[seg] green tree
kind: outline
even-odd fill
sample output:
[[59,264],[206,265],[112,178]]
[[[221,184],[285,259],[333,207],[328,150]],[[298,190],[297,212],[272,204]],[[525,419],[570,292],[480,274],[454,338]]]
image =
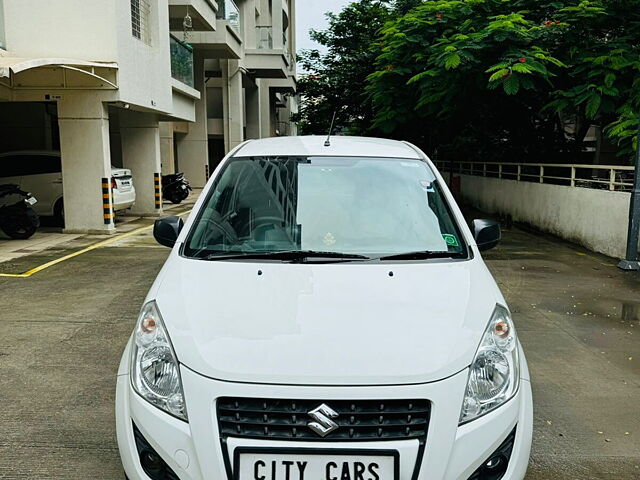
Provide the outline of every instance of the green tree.
[[429,0],[387,23],[377,46],[380,50],[375,71],[369,77],[368,92],[372,95],[375,118],[372,127],[392,136],[409,138],[432,149],[439,146],[462,158],[561,160],[571,155],[578,160],[586,132],[592,124],[600,126],[613,141],[621,145],[624,155],[630,151],[640,105],[640,49],[640,0],[546,1],[542,0]]
[[337,111],[336,128],[353,133],[359,133],[367,130],[371,126],[374,114],[369,96],[366,92],[367,77],[373,70],[376,59],[379,54],[375,41],[385,23],[390,17],[389,2],[382,0],[359,0],[348,5],[338,14],[328,14],[329,26],[326,31],[311,31],[311,37],[318,43],[326,47],[326,53],[321,53],[317,50],[303,51],[300,55],[299,63],[306,72],[299,79],[299,93],[303,99],[299,114],[293,119],[298,122],[301,132],[305,134],[327,134],[333,114]]

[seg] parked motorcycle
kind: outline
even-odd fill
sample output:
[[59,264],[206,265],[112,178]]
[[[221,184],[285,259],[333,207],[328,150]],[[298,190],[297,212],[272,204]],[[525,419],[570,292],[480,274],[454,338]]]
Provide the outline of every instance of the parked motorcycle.
[[185,178],[183,173],[175,173],[177,174],[166,175],[162,177],[162,186],[163,198],[175,204],[179,204],[187,198],[192,188],[189,183]]
[[0,185],[0,204],[3,203],[1,199],[14,195],[23,198],[14,204],[0,205],[0,229],[11,238],[18,239],[28,239],[35,233],[40,224],[39,217],[32,206],[38,201],[31,194],[20,189],[19,185],[8,184]]

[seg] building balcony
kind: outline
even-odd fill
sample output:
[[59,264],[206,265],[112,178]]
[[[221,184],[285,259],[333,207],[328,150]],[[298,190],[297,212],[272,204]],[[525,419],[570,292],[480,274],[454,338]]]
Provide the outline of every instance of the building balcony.
[[[203,53],[206,58],[240,59],[242,56],[242,49],[243,43],[239,35],[233,27],[225,20],[220,23],[218,29],[214,32],[193,31],[188,33],[189,44],[193,46],[199,53]],[[176,31],[172,35],[180,35],[180,32]]]
[[214,0],[168,0],[169,8],[170,29],[173,31],[182,31],[184,18],[187,14],[191,17],[193,30],[202,31],[214,31],[216,28],[216,15],[220,5]]
[[274,34],[272,26],[256,26],[256,49],[261,50],[274,50]]
[[173,79],[177,80],[190,87],[194,87],[194,69],[193,48],[188,44],[181,41],[173,35],[170,35],[170,42],[171,74]]
[[[241,59],[242,55],[242,50],[243,44],[241,36],[241,22],[240,11],[236,4],[233,0],[219,0],[216,14],[217,22],[217,27],[215,31],[206,31],[196,28],[188,32],[188,40],[190,44],[207,58]],[[178,37],[183,34],[179,28],[171,32],[173,35]]]
[[241,34],[241,22],[240,11],[236,3],[232,0],[220,0],[217,15],[218,20],[221,20],[228,23],[226,24],[232,29],[239,35]]
[[289,76],[286,78],[270,79],[268,82],[269,88],[273,91],[280,94],[295,94],[297,91],[297,82],[294,76]]
[[258,26],[256,29],[256,40],[255,49],[246,49],[245,62],[245,67],[258,78],[286,78],[293,75],[292,70],[294,70],[295,58],[289,49],[288,40],[286,33],[281,33],[282,37],[275,41],[274,30],[272,26]]

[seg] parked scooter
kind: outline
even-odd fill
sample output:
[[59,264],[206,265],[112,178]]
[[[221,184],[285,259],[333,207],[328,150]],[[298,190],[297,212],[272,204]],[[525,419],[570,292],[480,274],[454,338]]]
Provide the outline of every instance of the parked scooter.
[[[35,233],[40,224],[39,217],[32,206],[38,201],[31,194],[20,189],[18,185],[8,184],[0,185],[0,229],[11,238],[18,239],[28,239]],[[22,197],[22,199],[14,204],[2,205],[2,199],[12,195]]]
[[170,175],[166,175],[162,177],[162,186],[163,198],[175,204],[179,204],[187,198],[192,188],[189,183],[184,177],[184,173],[178,173]]

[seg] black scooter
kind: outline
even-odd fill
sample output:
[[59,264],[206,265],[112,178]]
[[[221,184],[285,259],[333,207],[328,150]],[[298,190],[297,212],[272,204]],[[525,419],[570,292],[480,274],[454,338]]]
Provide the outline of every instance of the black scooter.
[[170,175],[166,175],[162,177],[162,186],[163,198],[175,204],[179,204],[187,198],[192,188],[189,183],[184,177],[184,173],[178,173]]
[[[39,217],[32,206],[38,201],[31,194],[20,189],[18,185],[8,184],[0,185],[0,229],[8,236],[15,239],[28,239],[35,233],[40,224]],[[14,204],[2,205],[2,199],[12,195],[20,196],[22,199]]]

